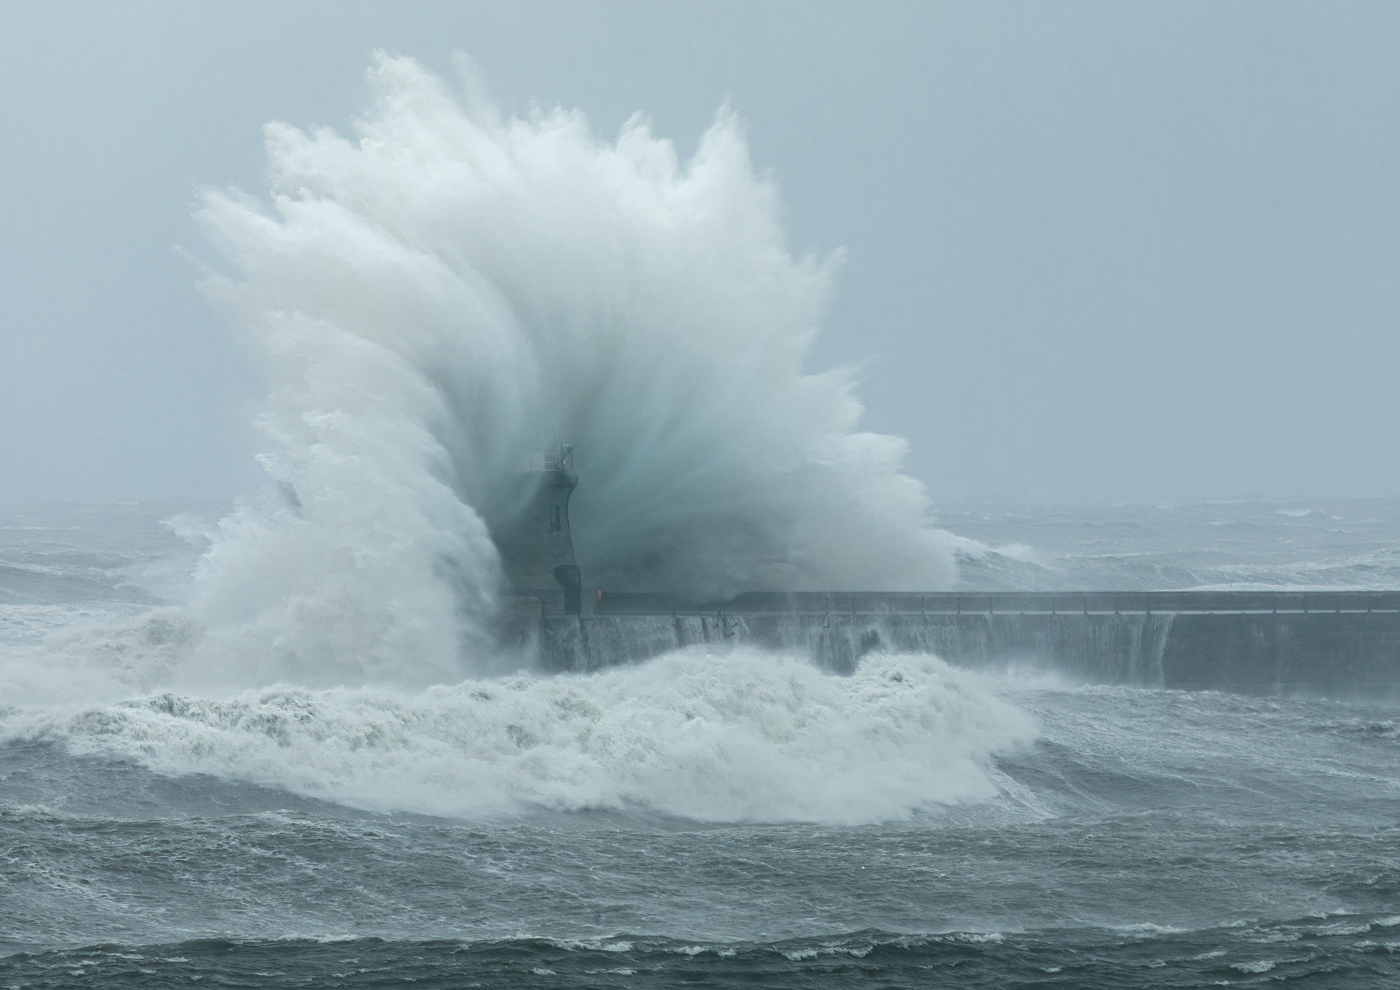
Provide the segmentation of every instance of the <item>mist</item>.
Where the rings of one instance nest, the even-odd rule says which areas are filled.
[[[793,258],[842,256],[803,373],[849,368],[863,409],[858,429],[909,440],[904,469],[939,503],[968,497],[1072,501],[1393,495],[1400,480],[1395,435],[1400,187],[1397,178],[1400,14],[1387,5],[882,4],[873,10],[834,4],[296,4],[59,3],[0,7],[3,236],[0,240],[0,501],[236,496],[264,487],[255,411],[272,384],[238,337],[237,322],[196,288],[217,261],[195,223],[202,188],[266,189],[261,130],[270,121],[347,133],[369,93],[364,69],[376,48],[409,56],[446,79],[458,51],[476,60],[508,117],[579,109],[601,140],[612,141],[637,111],[689,161],[726,104],[740,122],[756,174],[772,186],[787,249]]]

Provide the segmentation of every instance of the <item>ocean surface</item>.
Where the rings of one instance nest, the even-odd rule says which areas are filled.
[[[551,676],[524,669],[407,685],[313,686],[290,680],[212,689],[186,669],[199,631],[187,614],[208,532],[226,507],[133,503],[15,508],[0,513],[0,987],[567,987],[726,986],[831,987],[1389,987],[1400,983],[1400,711],[1382,704],[1138,689],[957,671],[933,657],[870,654],[850,677],[756,650],[685,651],[601,674]],[[1397,588],[1400,499],[1298,504],[1237,503],[1056,509],[978,504],[938,506],[938,524],[954,534],[962,588]]]

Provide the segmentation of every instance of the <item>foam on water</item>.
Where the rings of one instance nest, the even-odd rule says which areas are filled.
[[[713,597],[750,589],[941,588],[955,579],[950,538],[926,524],[924,488],[900,472],[904,440],[856,431],[860,410],[847,371],[805,374],[801,368],[825,307],[837,258],[795,260],[785,246],[775,188],[754,173],[738,121],[723,111],[687,164],[637,116],[611,144],[596,137],[579,112],[541,112],[529,120],[504,120],[476,89],[463,101],[411,59],[379,56],[369,74],[376,104],[356,125],[358,140],[276,124],[266,128],[273,197],[267,204],[234,192],[208,192],[197,218],[235,273],[208,278],[209,293],[228,306],[272,387],[260,421],[270,445],[262,460],[283,494],[226,518],[200,568],[194,611],[209,633],[200,651],[206,675],[234,683],[435,683],[463,675],[486,647],[481,630],[501,580],[489,532],[521,508],[521,460],[558,442],[576,443],[580,482],[571,510],[579,562],[588,583],[614,589],[666,589]]]
[[[902,818],[919,809],[981,801],[997,795],[992,756],[1032,740],[1036,722],[931,656],[869,657],[852,678],[823,673],[800,659],[744,650],[721,653],[692,649],[594,675],[470,680],[409,695],[377,688],[312,690],[283,686],[249,692],[225,701],[169,693],[107,706],[0,711],[0,739],[51,739],[77,751],[135,759],[164,774],[206,773],[273,786],[362,808],[473,816],[540,806],[557,809],[640,807],[705,820],[794,820],[848,823]]]
[[[41,705],[81,702],[111,702],[172,684],[189,658],[198,633],[185,609],[178,607],[110,609],[70,608],[35,616],[33,609],[6,608],[6,634],[0,637],[0,704]]]

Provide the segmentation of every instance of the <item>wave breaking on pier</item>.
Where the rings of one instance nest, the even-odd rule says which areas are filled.
[[[355,123],[356,139],[274,123],[266,128],[272,190],[268,202],[234,191],[207,191],[197,218],[231,270],[208,278],[207,291],[227,305],[271,387],[258,421],[268,442],[262,459],[279,492],[224,519],[200,568],[195,608],[211,649],[257,657],[260,683],[279,678],[356,684],[412,664],[423,683],[459,674],[464,642],[480,640],[502,579],[491,528],[518,508],[521,456],[564,440],[576,445],[580,482],[572,506],[576,548],[586,585],[719,597],[751,589],[939,589],[954,580],[952,540],[927,524],[924,488],[901,471],[905,440],[861,431],[850,371],[803,372],[840,256],[793,258],[785,244],[775,184],[755,174],[738,119],[723,109],[688,163],[635,116],[612,143],[595,136],[581,112],[558,110],[510,120],[470,83],[463,98],[413,60],[380,55],[370,70],[374,106]]]

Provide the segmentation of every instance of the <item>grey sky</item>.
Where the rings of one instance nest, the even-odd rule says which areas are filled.
[[[0,501],[232,494],[259,484],[246,408],[261,390],[221,321],[194,289],[195,267],[176,247],[210,258],[188,218],[197,186],[232,184],[262,194],[261,124],[272,118],[345,130],[367,94],[362,75],[374,47],[411,55],[446,74],[454,48],[474,56],[508,111],[527,112],[531,102],[582,107],[606,137],[638,109],[687,156],[726,97],[746,120],[755,162],[778,180],[796,253],[845,247],[849,258],[812,368],[861,361],[867,427],[911,439],[910,469],[938,499],[974,496],[1055,501],[1400,494],[1400,334],[1400,5],[1320,3],[859,3],[28,3],[0,0]]]

